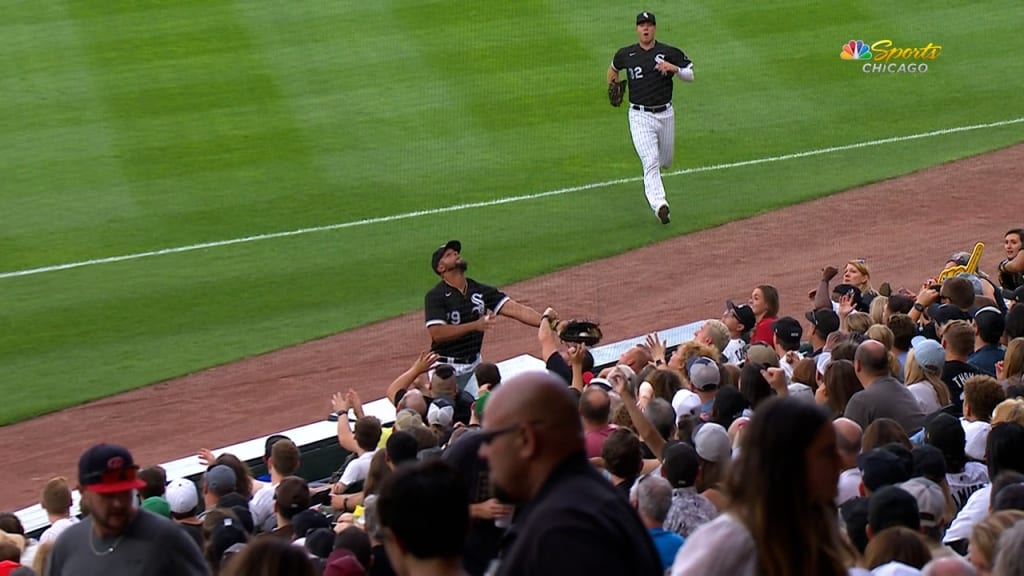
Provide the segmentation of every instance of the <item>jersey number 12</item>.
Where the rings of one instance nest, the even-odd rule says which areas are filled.
[[[637,66],[632,68],[627,68],[630,79],[638,79],[643,78],[642,69],[640,66]]]

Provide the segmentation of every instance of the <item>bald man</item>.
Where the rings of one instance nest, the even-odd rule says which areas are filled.
[[[837,507],[859,496],[859,487],[861,480],[861,473],[857,465],[857,458],[861,451],[862,443],[862,428],[855,422],[843,416],[833,421],[837,436],[837,447],[840,457],[842,471],[839,478],[836,502]]]
[[[908,436],[912,436],[923,427],[925,416],[914,396],[904,384],[890,375],[889,368],[888,353],[880,342],[873,340],[867,340],[859,345],[855,353],[854,364],[856,374],[864,389],[854,394],[847,405],[844,416],[855,422],[864,429],[878,418],[891,418],[900,424]]]
[[[921,572],[922,576],[976,576],[978,571],[966,560],[958,556],[947,556],[940,558],[934,559],[924,566]]]
[[[491,480],[503,500],[517,503],[516,515],[496,572],[499,576],[527,574],[563,576],[601,574],[657,575],[663,573],[658,554],[640,519],[625,499],[591,466],[584,453],[584,436],[575,401],[562,380],[550,372],[528,372],[510,379],[489,397],[485,410],[483,437],[479,455],[488,460]]]

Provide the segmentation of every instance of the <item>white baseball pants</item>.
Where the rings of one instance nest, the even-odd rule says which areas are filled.
[[[669,167],[673,159],[674,143],[674,109],[670,106],[667,110],[657,113],[637,110],[630,107],[628,115],[633,144],[643,166],[645,194],[651,209],[656,213],[661,206],[667,204],[660,169]]]

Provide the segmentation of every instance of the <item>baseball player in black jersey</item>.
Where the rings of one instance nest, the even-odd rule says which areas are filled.
[[[656,18],[652,12],[640,12],[635,20],[639,42],[620,49],[615,54],[607,75],[608,83],[618,82],[621,71],[626,71],[629,100],[629,121],[634,147],[643,164],[645,193],[650,206],[663,225],[670,222],[670,212],[659,169],[671,165],[674,147],[674,110],[672,104],[673,80],[676,76],[687,83],[694,80],[692,64],[682,50],[655,40]]]
[[[528,326],[539,327],[541,320],[541,314],[529,307],[517,302],[495,288],[466,277],[467,263],[461,258],[461,242],[452,240],[434,251],[432,257],[432,269],[443,279],[425,295],[425,313],[426,327],[432,341],[431,350],[439,355],[439,362],[452,365],[455,369],[460,387],[465,387],[472,377],[474,368],[480,363],[480,353],[485,332],[494,326],[498,314],[513,318]]]

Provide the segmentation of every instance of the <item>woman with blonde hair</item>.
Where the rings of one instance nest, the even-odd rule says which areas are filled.
[[[885,296],[876,296],[871,302],[868,312],[871,318],[874,323],[884,325],[887,319],[885,313],[889,298]]]
[[[974,526],[969,537],[968,558],[972,565],[977,569],[979,574],[989,574],[995,558],[995,549],[1000,537],[1003,532],[1018,522],[1024,519],[1024,511],[1014,510],[1004,510],[991,515]]]
[[[858,334],[865,334],[872,325],[872,319],[868,314],[863,312],[854,311],[844,318],[845,324],[848,332]]]
[[[1018,398],[1013,398],[1005,400],[996,406],[992,413],[991,424],[993,427],[1004,422],[1015,422],[1024,426],[1024,399]]]
[[[1004,389],[1012,385],[1019,385],[1024,384],[1024,338],[1020,337],[1011,340],[1008,344],[1005,352],[1004,359],[996,364],[997,378],[1003,386]]]
[[[904,374],[898,358],[893,351],[895,337],[891,329],[886,325],[879,323],[875,323],[866,330],[865,335],[868,339],[874,340],[882,343],[885,348],[888,355],[889,368],[891,376],[901,381],[904,381]]]
[[[951,399],[949,391],[941,376],[945,361],[945,351],[938,342],[921,337],[914,339],[911,349],[907,355],[904,380],[908,388],[915,397],[923,412],[929,414],[951,403]]]
[[[864,259],[854,259],[847,262],[843,274],[843,283],[854,286],[860,290],[862,296],[862,300],[866,303],[873,300],[878,294],[871,284],[871,272]]]

